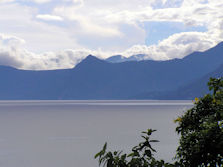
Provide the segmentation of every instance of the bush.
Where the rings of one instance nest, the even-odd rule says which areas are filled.
[[[208,84],[211,91],[212,89],[214,93],[208,94],[199,100],[197,99],[193,108],[189,110],[181,117],[177,120],[179,124],[176,130],[181,136],[179,146],[177,152],[176,159],[180,162],[181,166],[192,167],[210,167],[223,166],[223,80],[211,78]]]
[[[104,166],[111,167],[149,167],[147,166],[154,167],[173,167],[173,165],[166,163],[162,160],[157,160],[153,157],[153,153],[157,151],[152,148],[151,143],[155,142],[159,142],[156,140],[152,140],[150,139],[151,135],[155,130],[149,129],[145,132],[142,132],[142,138],[145,140],[136,146],[132,148],[132,152],[129,154],[123,154],[122,151],[106,152],[107,147],[107,143],[106,143],[101,151],[95,155],[95,158],[99,158],[99,166],[103,164]]]

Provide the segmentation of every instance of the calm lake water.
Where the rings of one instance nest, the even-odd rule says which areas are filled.
[[[0,166],[3,167],[97,167],[98,163],[93,157],[102,147],[107,140],[109,149],[128,151],[140,141],[140,132],[149,128],[159,130],[153,134],[153,138],[161,141],[153,146],[158,151],[157,156],[170,161],[174,155],[178,143],[178,137],[175,131],[176,124],[172,121],[193,105],[192,101],[0,101]]]

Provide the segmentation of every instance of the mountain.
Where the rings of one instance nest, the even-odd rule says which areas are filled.
[[[187,85],[183,86],[179,88],[175,91],[169,94],[168,97],[170,99],[179,99],[177,98],[184,99],[194,99],[195,97],[199,97],[204,95],[208,93],[209,91],[208,86],[207,84],[210,78],[211,77],[218,78],[223,77],[223,63],[222,65],[217,68],[217,69],[210,73],[202,77]],[[168,96],[164,97],[162,98],[168,98],[166,97]]]
[[[112,63],[119,63],[129,61],[141,61],[145,59],[143,58],[147,55],[143,54],[136,54],[138,55],[133,55],[129,57],[128,58],[121,55],[117,55],[109,57],[110,58],[105,59],[105,61]]]
[[[184,85],[180,87],[173,91],[156,91],[146,92],[129,98],[132,99],[153,99],[162,100],[166,99],[173,100],[181,99],[182,100],[195,99],[195,97],[199,97],[203,96],[208,93],[209,93],[208,85],[207,84],[210,78],[210,77],[217,78],[223,77],[223,63],[222,65],[212,72],[207,74],[204,76],[186,85]]]
[[[116,56],[112,56],[104,60],[111,63],[116,63],[125,62],[127,58],[121,55],[114,55]]]
[[[223,64],[223,43],[221,43],[215,47],[204,52],[196,52],[182,59],[175,59],[167,61],[154,61],[150,60],[138,61],[129,61],[118,63],[112,63],[102,60],[90,55],[72,69],[59,70],[37,71],[18,70],[10,67],[0,66],[0,75],[1,79],[0,86],[0,99],[80,99],[127,99],[141,95],[147,92],[153,92],[149,99],[155,99],[157,96],[157,92],[170,92],[172,93],[179,88],[179,91],[184,91],[184,85],[188,85],[209,74],[218,68]],[[172,98],[167,96],[166,96],[166,98]]]
[[[30,99],[59,99],[62,92],[64,90],[67,83],[67,78],[69,78],[69,70],[63,70],[41,71],[37,71],[19,70],[14,68],[2,66],[0,66],[0,75],[1,79],[0,84],[0,99],[5,100],[15,100],[19,99],[23,100]]]

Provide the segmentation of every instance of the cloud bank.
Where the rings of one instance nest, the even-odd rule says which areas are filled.
[[[12,66],[17,68],[37,70],[54,69],[72,68],[90,53],[101,58],[105,58],[117,54],[121,54],[127,57],[137,54],[146,54],[145,59],[160,60],[167,60],[175,58],[181,58],[195,51],[204,51],[214,46],[223,40],[223,2],[216,0],[139,0],[133,0],[130,2],[126,0],[110,0],[106,1],[96,0],[57,0],[53,1],[49,0],[32,0],[8,1],[2,0],[0,3],[0,21],[1,25],[0,40],[0,64]],[[175,22],[182,23],[187,27],[203,26],[207,30],[203,32],[196,31],[175,33],[153,45],[147,46],[145,43],[146,35],[146,31],[152,31],[145,29],[145,22]]]

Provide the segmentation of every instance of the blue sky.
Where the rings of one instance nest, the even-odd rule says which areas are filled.
[[[0,0],[0,65],[8,65],[23,69],[47,69],[70,68],[74,66],[89,54],[93,54],[101,58],[105,58],[117,54],[121,54],[127,57],[136,54],[145,54],[144,59],[163,60],[167,60],[175,58],[181,58],[195,51],[203,51],[212,47],[223,40],[223,1],[215,0],[105,0],[7,0]]]

